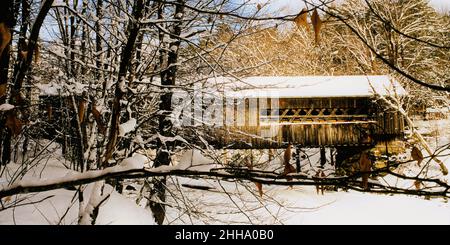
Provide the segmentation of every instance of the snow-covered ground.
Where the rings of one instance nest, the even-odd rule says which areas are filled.
[[[181,200],[184,208],[169,208],[167,217],[170,224],[234,224],[238,223],[253,224],[301,224],[305,225],[322,224],[450,224],[450,205],[445,198],[434,198],[427,200],[422,197],[399,195],[387,195],[364,193],[353,191],[327,191],[322,195],[318,195],[314,186],[294,186],[293,188],[281,186],[271,186],[263,185],[264,195],[260,199],[255,185],[251,182],[237,183],[213,180],[196,180],[185,178],[171,178],[171,189],[174,190],[171,196],[177,196],[168,200],[173,206]],[[437,120],[435,121],[419,121],[415,122],[432,148],[436,149],[450,143],[450,120]],[[414,182],[402,180],[392,176],[378,177],[378,182],[394,184],[400,187],[412,187]],[[450,176],[442,176],[438,165],[433,160],[429,166],[429,176],[436,176],[449,182]],[[402,166],[401,172],[408,175],[419,172],[421,168],[414,162]],[[439,158],[450,170],[450,149],[441,152]],[[310,163],[318,162],[319,154],[313,150],[308,153],[313,153],[302,170]],[[183,184],[206,186],[212,188],[207,191],[183,187]]]
[[[262,199],[256,196],[257,191],[252,183],[248,183],[244,187],[227,182],[220,183],[227,190],[228,195],[223,193],[219,183],[211,180],[207,186],[215,186],[214,190],[210,191],[194,190],[183,187],[185,205],[187,209],[180,210],[176,209],[168,209],[168,221],[174,224],[235,224],[300,224],[304,225],[329,224],[450,224],[450,205],[442,199],[425,200],[419,197],[379,195],[351,191],[347,192],[342,191],[338,192],[331,191],[321,195],[317,195],[315,187],[295,186],[293,188],[276,186],[263,186],[265,194]],[[183,178],[178,178],[179,183],[204,184],[204,181],[195,181]],[[240,211],[246,212],[244,216]],[[248,191],[246,187],[252,191]]]
[[[166,224],[300,224],[304,225],[315,224],[450,224],[450,205],[445,198],[434,198],[427,200],[421,197],[398,195],[384,195],[347,191],[325,191],[324,195],[317,194],[314,186],[296,186],[292,187],[263,185],[264,196],[260,198],[253,182],[237,182],[213,179],[196,179],[181,177],[169,177],[167,197],[167,215]],[[11,199],[4,198],[3,203],[7,205],[16,200],[25,199],[18,206],[0,211],[0,224],[77,224],[79,211],[78,200],[73,190],[60,189],[36,194],[23,194]],[[119,194],[107,184],[104,191],[111,194],[110,198],[101,206],[96,224],[155,224],[151,212],[143,208],[146,201],[144,197],[139,205],[135,205],[135,198],[142,182],[128,180],[124,184],[134,186],[137,190],[124,190],[124,195]],[[23,179],[47,179],[64,176],[71,172],[65,168],[59,153],[55,153],[53,158],[41,160],[39,165],[29,170]],[[450,143],[450,120],[436,121],[416,122],[433,148]],[[21,167],[17,164],[10,164],[0,179],[0,186],[5,186],[13,173]],[[206,157],[188,154],[181,155],[180,162],[184,164],[194,156],[194,162],[204,164],[209,161]],[[450,168],[450,150],[447,149],[440,158]],[[94,184],[89,184],[84,192],[84,198],[87,202]],[[439,172],[439,167],[432,162],[430,172]],[[208,190],[193,189],[196,186],[207,186]],[[385,177],[386,182],[396,182],[392,177]],[[318,153],[309,160],[312,162],[317,161]],[[410,168],[405,171],[416,171],[412,162]],[[208,168],[207,164],[197,168]],[[304,164],[310,164],[305,159]],[[449,175],[443,179],[449,180]],[[405,181],[404,185],[411,185]]]
[[[59,189],[57,190],[47,191],[36,194],[25,194],[3,200],[5,206],[9,205],[13,202],[23,199],[23,201],[19,202],[17,207],[8,208],[0,212],[0,225],[11,224],[23,225],[30,224],[69,225],[78,223],[79,206],[78,197],[75,190]],[[110,185],[105,185],[104,193],[111,195],[100,208],[96,222],[96,224],[108,225],[131,224],[154,224],[154,220],[151,214],[147,211],[137,206],[133,201],[114,191]],[[53,158],[48,161],[46,161],[34,168],[29,169],[23,179],[28,180],[38,179],[43,180],[53,178],[62,177],[74,172],[65,168],[59,158]],[[0,187],[5,184],[10,178],[21,167],[17,164],[10,164],[0,180]],[[84,191],[84,201],[88,202],[94,184],[89,184]]]

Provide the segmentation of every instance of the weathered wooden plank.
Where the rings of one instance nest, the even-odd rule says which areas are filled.
[[[259,100],[253,99],[240,100],[245,102],[239,104],[237,100],[229,101],[230,106],[224,108],[225,114],[223,118],[226,127],[230,132],[224,131],[212,134],[218,137],[217,141],[221,141],[223,146],[234,142],[238,145],[248,143],[257,148],[264,148],[268,146],[278,147],[289,141],[306,146],[329,146],[370,144],[372,140],[366,141],[361,130],[371,129],[372,134],[371,139],[379,137],[393,137],[402,135],[404,128],[404,118],[396,112],[381,112],[370,118],[370,113],[376,113],[381,107],[371,107],[369,98],[295,98],[293,99],[280,99],[280,105],[282,109],[274,108],[270,99]],[[237,113],[238,109],[244,108],[245,113]],[[266,115],[267,109],[276,115]],[[280,126],[267,126],[267,122]],[[234,130],[243,131],[240,133],[230,133]],[[273,142],[263,139],[265,138],[273,140]]]

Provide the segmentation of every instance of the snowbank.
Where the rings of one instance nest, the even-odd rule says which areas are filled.
[[[123,137],[124,136],[128,133],[134,130],[135,130],[136,124],[137,122],[135,118],[131,118],[131,119],[124,123],[119,125],[119,136]]]
[[[79,204],[78,199],[76,195],[76,191],[64,189],[59,189],[35,194],[26,194],[15,196],[4,202],[7,205],[16,200],[27,198],[21,204],[29,204],[0,211],[0,225],[4,225],[17,224],[21,225],[48,224],[54,225],[59,224],[78,224]],[[119,225],[134,224],[151,225],[155,224],[154,219],[150,211],[144,209],[138,206],[131,200],[116,192],[110,185],[106,185],[104,189],[104,194],[110,194],[110,197],[100,207],[96,223],[100,225]],[[50,159],[45,168],[41,166],[30,170],[24,177],[24,181],[46,180],[50,180],[55,178],[74,175],[76,172],[65,169],[57,159]],[[127,167],[143,163],[143,156],[137,154],[128,160]],[[89,200],[93,187],[96,183],[88,184],[84,192],[84,199],[86,203]],[[11,173],[20,168],[18,164],[11,164],[7,166]],[[6,182],[6,178],[2,178],[2,182]]]
[[[0,107],[0,111],[6,111],[11,110],[16,106],[6,103],[5,104],[1,104]]]
[[[318,195],[314,186],[296,186],[292,188],[283,186],[273,186],[263,185],[264,197],[258,201],[257,192],[254,183],[248,182],[241,186],[231,182],[209,180],[178,178],[180,185],[185,185],[182,189],[187,202],[203,215],[189,217],[181,213],[183,209],[168,208],[168,219],[175,224],[190,224],[191,220],[195,224],[260,224],[264,225],[273,224],[312,225],[365,225],[438,224],[450,225],[450,206],[442,198],[429,200],[417,197],[398,195],[394,196],[363,193],[352,191],[347,192],[343,191],[336,192],[326,191],[324,195]],[[211,190],[200,190],[187,187],[188,186],[205,186]],[[227,191],[228,195],[224,193],[222,187]],[[246,215],[242,215],[241,211],[245,211]],[[174,201],[169,198],[168,203]]]

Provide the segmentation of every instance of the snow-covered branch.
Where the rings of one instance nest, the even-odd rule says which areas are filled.
[[[244,168],[228,168],[212,169],[208,171],[196,170],[192,170],[188,168],[179,168],[176,166],[162,166],[155,168],[137,168],[131,164],[129,165],[120,165],[99,170],[89,171],[82,173],[77,173],[58,178],[46,180],[22,180],[7,187],[0,189],[0,198],[18,194],[47,191],[67,187],[87,184],[102,180],[113,178],[126,179],[135,179],[159,176],[179,176],[192,177],[215,178],[230,180],[242,180],[255,181],[262,184],[291,186],[289,185],[330,185],[342,187],[359,191],[368,191],[359,187],[361,182],[357,178],[366,172],[362,172],[351,176],[321,178],[310,176],[303,174],[289,174],[290,181],[285,180],[287,176],[267,171],[251,170]],[[377,183],[370,183],[374,187],[368,192],[383,193],[391,193],[427,196],[450,196],[450,186],[446,183],[436,179],[426,179],[395,174],[397,177],[422,181],[437,184],[437,190],[424,190],[406,189],[389,186],[385,186]],[[383,168],[369,173],[379,173],[386,172],[393,174],[388,168]]]

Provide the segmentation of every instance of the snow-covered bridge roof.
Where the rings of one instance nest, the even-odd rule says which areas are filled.
[[[405,89],[394,79],[389,76],[382,75],[372,76],[366,76],[362,75],[360,76],[293,76],[289,77],[285,76],[264,77],[266,76],[254,77],[249,77],[238,79],[227,77],[222,77],[212,78],[207,81],[216,84],[224,84],[227,97],[258,97],[299,98],[332,97],[371,97],[376,93],[384,96],[389,95],[406,95]]]

